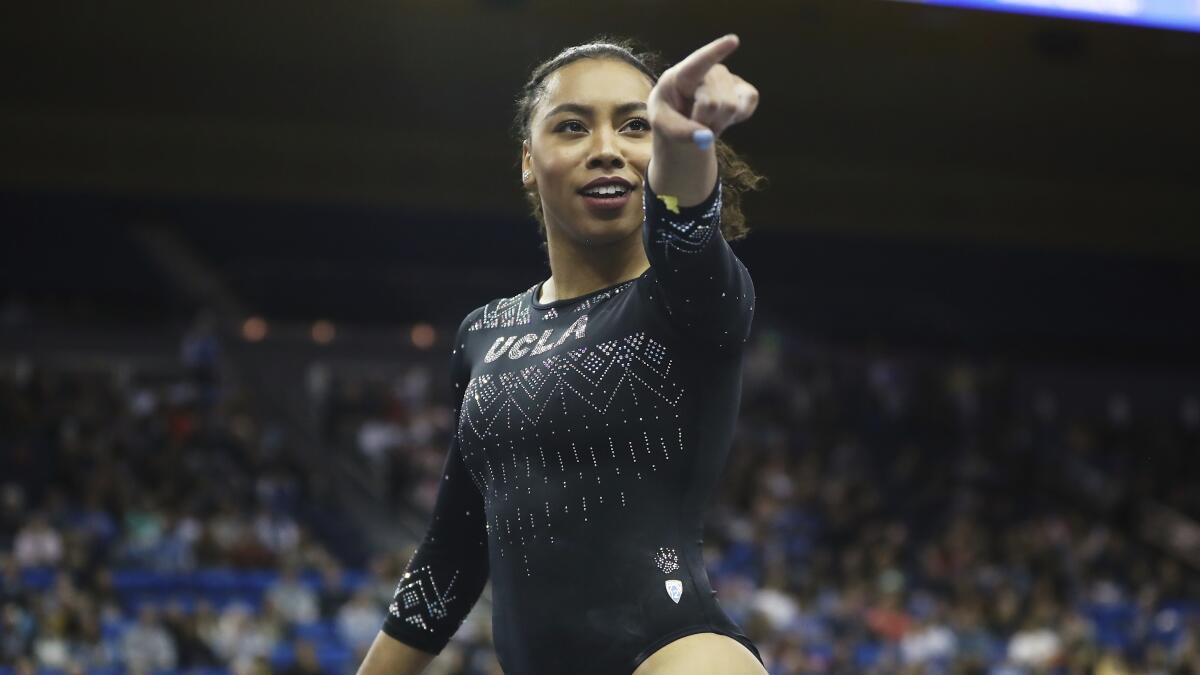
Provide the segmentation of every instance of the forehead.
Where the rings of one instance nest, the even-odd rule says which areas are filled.
[[[605,108],[633,100],[646,101],[652,88],[652,84],[647,76],[632,65],[616,59],[589,59],[579,60],[558,69],[547,78],[545,92],[541,105],[544,110],[566,101]]]

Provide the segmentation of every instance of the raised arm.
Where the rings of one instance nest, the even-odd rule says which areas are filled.
[[[358,672],[362,675],[414,675],[421,672],[444,647],[462,623],[482,592],[489,575],[486,523],[482,498],[459,452],[458,420],[469,377],[469,367],[463,357],[466,329],[474,312],[460,324],[451,355],[452,390],[454,403],[453,434],[445,462],[432,516],[424,538],[400,578],[383,625]]]
[[[663,305],[673,325],[685,336],[719,347],[733,347],[748,338],[755,299],[751,276],[720,233],[722,194],[714,141],[726,127],[750,117],[757,105],[758,91],[719,62],[738,46],[737,36],[727,35],[706,45],[663,73],[649,96],[648,111],[654,132],[652,154],[643,193],[645,220],[642,239],[656,279],[654,298]]]

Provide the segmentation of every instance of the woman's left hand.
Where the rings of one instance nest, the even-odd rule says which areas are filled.
[[[678,63],[664,71],[649,95],[647,104],[649,121],[655,135],[679,142],[694,142],[702,148],[707,148],[727,127],[750,118],[758,104],[759,93],[755,87],[731,72],[721,61],[739,46],[739,38],[734,34],[728,34],[700,48]]]

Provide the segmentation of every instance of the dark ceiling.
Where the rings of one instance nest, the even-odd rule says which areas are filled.
[[[0,25],[0,222],[21,228],[0,247],[0,299],[62,307],[90,322],[105,316],[184,321],[205,301],[179,285],[145,249],[144,228],[165,228],[250,310],[269,318],[393,324],[425,319],[452,325],[486,300],[519,292],[547,276],[532,222],[518,190],[517,143],[507,137],[513,97],[533,66],[567,46],[604,34],[635,36],[674,62],[720,34],[737,32],[743,44],[726,63],[762,93],[755,118],[730,130],[726,138],[771,180],[771,188],[746,200],[753,234],[736,249],[755,275],[764,326],[777,318],[838,343],[882,340],[948,351],[973,349],[1063,358],[1195,361],[1200,329],[1200,78],[1200,34],[872,0],[716,3],[613,0],[600,7],[580,3],[442,0],[422,2],[41,2],[24,4]]]
[[[566,46],[605,32],[639,37],[673,62],[722,33],[737,32],[743,43],[727,65],[759,88],[762,102],[755,117],[726,136],[770,180],[772,189],[750,198],[746,210],[756,227],[815,233],[864,233],[1059,245],[1187,259],[1199,257],[1200,34],[877,1],[709,2],[612,1],[600,6],[566,2],[464,1],[319,3],[304,1],[167,3],[144,0],[92,4],[55,0],[22,4],[21,15],[0,23],[0,53],[5,85],[0,96],[0,189],[302,204],[342,204],[522,222],[525,207],[517,188],[517,145],[507,137],[511,101],[531,66]]]

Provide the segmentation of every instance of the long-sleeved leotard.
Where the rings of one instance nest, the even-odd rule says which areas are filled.
[[[382,629],[394,638],[431,653],[439,653],[470,611],[490,574],[493,587],[493,636],[501,667],[512,675],[613,675],[631,672],[653,652],[675,639],[697,632],[717,632],[737,639],[762,661],[756,648],[721,608],[707,576],[701,551],[704,516],[726,461],[740,399],[742,353],[752,322],[755,292],[749,273],[719,231],[722,189],[719,180],[702,204],[671,209],[645,180],[643,241],[651,267],[637,278],[576,298],[539,304],[540,283],[515,296],[492,301],[468,314],[459,329],[451,360],[456,405],[454,432],[428,533],[407,566]]]

